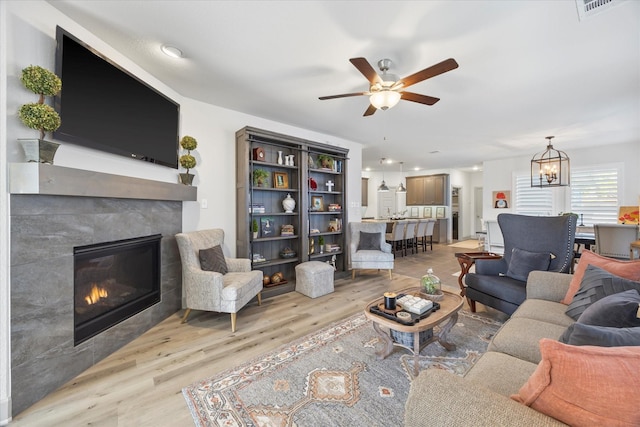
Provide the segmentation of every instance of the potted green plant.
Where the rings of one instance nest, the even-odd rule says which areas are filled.
[[[262,169],[254,169],[253,172],[253,182],[254,186],[256,186],[261,187],[266,185],[269,174],[266,170]]]
[[[186,135],[180,140],[180,144],[183,149],[187,151],[187,153],[180,156],[179,161],[180,165],[185,169],[186,169],[186,173],[180,173],[180,182],[186,185],[192,185],[194,175],[189,173],[190,169],[195,168],[197,161],[195,157],[191,155],[191,151],[197,149],[197,140],[191,136]]]
[[[52,72],[39,66],[32,65],[23,69],[20,80],[26,88],[39,96],[38,102],[25,104],[20,107],[18,115],[23,124],[29,128],[39,131],[39,139],[18,139],[25,153],[27,161],[53,164],[55,154],[60,144],[45,140],[45,133],[57,130],[61,124],[60,116],[52,107],[44,103],[46,96],[54,96],[59,93],[62,87],[61,79]]]
[[[323,236],[319,236],[318,241],[320,249],[320,253],[324,253],[324,245],[325,243],[324,238]]]
[[[333,157],[330,156],[325,154],[320,154],[316,157],[318,158],[318,162],[321,168],[329,169],[333,169],[334,161]]]
[[[252,227],[253,239],[256,239],[258,236],[258,232],[259,228],[258,227],[258,223],[256,219],[253,219],[252,222]]]

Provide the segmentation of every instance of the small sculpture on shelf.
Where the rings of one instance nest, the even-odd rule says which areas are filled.
[[[295,208],[296,204],[296,201],[291,196],[289,192],[286,197],[282,202],[282,205],[286,213],[292,213]]]

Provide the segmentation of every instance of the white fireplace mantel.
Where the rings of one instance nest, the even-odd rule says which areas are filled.
[[[9,163],[9,189],[11,194],[30,194],[93,197],[118,198],[150,200],[191,201],[197,201],[197,187],[104,173],[70,168],[40,163]]]

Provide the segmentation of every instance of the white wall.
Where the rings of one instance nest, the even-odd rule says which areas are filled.
[[[37,132],[24,127],[17,117],[18,106],[28,102],[35,102],[36,96],[22,87],[19,79],[22,68],[32,64],[54,70],[55,52],[55,27],[59,25],[164,94],[181,104],[181,135],[193,135],[200,144],[195,154],[200,163],[193,172],[197,175],[194,184],[198,186],[198,202],[186,202],[183,208],[183,227],[184,231],[216,227],[224,229],[226,234],[225,252],[233,257],[235,252],[235,132],[245,126],[252,126],[349,149],[346,221],[359,221],[361,217],[360,196],[361,145],[356,143],[232,111],[185,98],[159,81],[81,26],[74,22],[44,1],[0,1],[0,145],[0,150],[3,154],[0,163],[0,318],[0,426],[10,418],[10,308],[9,255],[10,211],[6,167],[8,162],[21,162],[25,160],[17,139],[37,137]],[[55,165],[169,182],[178,182],[178,170],[63,143],[56,154]],[[208,209],[200,209],[202,199],[208,199]]]
[[[571,167],[585,167],[619,163],[623,164],[623,174],[621,181],[621,204],[627,206],[637,204],[640,193],[640,141],[630,143],[609,145],[572,152],[567,152]],[[506,209],[495,209],[492,205],[492,192],[502,190],[513,190],[513,179],[514,175],[530,174],[530,165],[531,157],[521,157],[500,160],[486,161],[483,165],[483,219],[488,220],[496,219],[498,213],[513,212],[512,208]],[[568,199],[567,187],[554,188],[554,196],[559,204]],[[570,208],[566,206],[558,211],[566,211]]]

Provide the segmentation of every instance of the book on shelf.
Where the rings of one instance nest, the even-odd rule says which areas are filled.
[[[264,204],[260,203],[256,204],[251,204],[250,208],[249,209],[249,213],[266,213]]]
[[[340,212],[341,210],[341,205],[337,204],[329,204],[328,207],[328,211],[331,212]]]
[[[282,225],[280,234],[283,236],[292,236],[296,233],[294,231],[294,226],[290,224],[285,224],[287,225]]]

